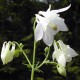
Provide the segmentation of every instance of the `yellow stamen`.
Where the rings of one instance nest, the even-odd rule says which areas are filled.
[[[58,29],[56,25],[51,23],[49,25],[52,29],[56,31]]]

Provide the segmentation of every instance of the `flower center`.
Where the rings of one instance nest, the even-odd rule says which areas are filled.
[[[51,23],[49,23],[49,25],[51,28],[51,29],[56,31],[58,29],[56,25]]]

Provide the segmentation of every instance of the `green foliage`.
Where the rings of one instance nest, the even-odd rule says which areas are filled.
[[[16,68],[15,67],[11,67],[7,65],[8,66],[4,66],[4,67],[0,69],[1,73],[2,71],[6,73],[6,72],[11,73],[15,72],[16,70]]]

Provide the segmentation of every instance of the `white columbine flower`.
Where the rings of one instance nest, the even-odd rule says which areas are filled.
[[[8,43],[6,42],[3,43],[3,45],[1,53],[1,59],[3,63],[3,65],[8,63],[9,62],[13,60],[13,58],[15,51],[15,44],[13,42],[13,44],[9,41]]]
[[[71,49],[69,45],[66,45],[60,40],[56,42],[54,40],[54,51],[52,57],[54,62],[54,59],[56,59],[56,61],[60,64],[65,67],[66,66],[66,62],[70,62],[72,59],[72,57],[74,57],[78,55],[72,48]]]
[[[49,46],[51,46],[53,42],[54,36],[57,32],[62,31],[68,31],[68,29],[65,23],[64,24],[64,19],[59,17],[61,16],[57,13],[59,13],[65,11],[70,8],[71,5],[68,5],[70,6],[61,9],[55,10],[51,10],[50,11],[51,7],[50,5],[48,9],[46,12],[42,11],[39,11],[39,14],[36,14],[36,18],[37,24],[35,31],[35,40],[38,41],[42,39],[43,39],[44,43]]]

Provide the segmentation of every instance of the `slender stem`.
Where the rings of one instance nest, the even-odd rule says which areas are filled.
[[[36,42],[34,38],[34,43],[33,56],[33,60],[32,69],[31,76],[31,80],[34,80],[34,73],[35,69],[34,71],[35,65],[35,59],[36,47]],[[33,28],[34,30],[34,35],[35,33],[35,20],[34,22]]]
[[[33,62],[31,75],[31,80],[33,80],[34,76],[34,71],[35,63],[35,59],[36,47],[36,42],[34,40],[34,46],[33,57]]]
[[[14,41],[14,43],[16,43],[22,52],[28,62],[31,67],[32,67],[31,63],[26,54],[22,49],[18,43]]]
[[[31,68],[32,66],[31,64],[30,61],[24,51],[22,50],[23,53],[30,66]]]
[[[37,69],[41,67],[42,65],[43,67],[43,65],[48,58],[50,51],[50,46],[46,57],[42,63],[37,67],[34,69]]]
[[[57,65],[59,63],[53,62],[45,62],[46,64],[50,64]]]

